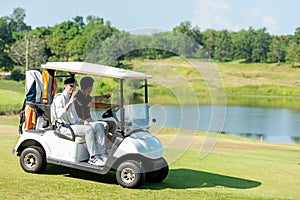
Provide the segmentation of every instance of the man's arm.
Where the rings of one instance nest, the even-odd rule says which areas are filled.
[[[107,99],[111,97],[111,94],[103,94],[105,95],[97,96],[92,97],[94,101],[98,101],[103,99]]]
[[[58,95],[54,98],[53,104],[54,106],[54,110],[56,118],[60,119],[66,112],[63,96],[62,94]]]
[[[74,102],[76,100],[75,95],[76,94],[72,94],[72,95],[69,102],[65,102],[65,100],[63,94],[62,94],[58,96],[54,99],[54,103],[53,101],[55,107],[56,117],[60,119],[61,118],[62,118],[69,109],[70,107]]]
[[[99,103],[95,102],[94,105],[94,107],[98,109],[103,109],[110,108],[114,105],[112,104],[100,103],[99,101]]]
[[[112,104],[103,103],[99,102],[95,102],[103,99],[107,99],[111,97],[111,94],[104,94],[106,95],[97,96],[93,96],[91,101],[88,105],[89,107],[93,107],[99,109],[103,109],[110,108],[114,105]]]

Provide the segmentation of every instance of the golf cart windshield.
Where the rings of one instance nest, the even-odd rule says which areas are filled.
[[[149,108],[148,104],[136,104],[134,105],[126,105],[125,108],[125,126],[126,130],[130,130],[140,128],[144,128],[149,126]]]
[[[123,127],[123,132],[127,133],[133,130],[149,127],[150,126],[149,115],[149,109],[147,93],[147,80],[121,80],[120,83],[123,92],[120,91],[119,87],[115,87],[114,91],[108,91],[112,94],[111,101],[114,104],[119,104],[121,99],[123,99],[123,106],[119,108],[112,109],[104,111],[96,108],[92,109],[92,117],[99,120],[104,118],[113,117],[118,124]],[[105,80],[100,80],[98,84],[95,89],[101,88],[102,83],[107,81]],[[122,117],[122,111],[124,115]],[[120,97],[123,96],[123,98]]]

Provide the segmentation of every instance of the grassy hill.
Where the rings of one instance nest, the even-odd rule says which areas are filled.
[[[126,64],[133,65],[133,68],[154,75],[154,82],[158,82],[161,86],[149,92],[154,92],[154,95],[149,96],[156,102],[163,103],[164,99],[169,100],[171,95],[179,94],[179,98],[186,99],[186,95],[191,97],[196,96],[196,100],[186,103],[194,103],[195,101],[201,104],[210,104],[213,97],[218,98],[218,95],[224,94],[226,100],[226,104],[231,105],[256,106],[265,107],[285,107],[299,110],[300,86],[300,82],[299,78],[300,72],[300,68],[292,68],[289,64],[276,65],[278,64],[254,63],[247,64],[237,62],[217,63],[195,60],[187,60],[180,57],[173,57],[173,58],[161,60],[134,60]],[[173,97],[173,103],[177,103]],[[160,96],[157,98],[154,96]]]

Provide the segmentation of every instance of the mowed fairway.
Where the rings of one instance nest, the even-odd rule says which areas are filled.
[[[200,148],[206,133],[198,132],[193,136],[185,135],[191,140],[191,144],[187,150],[180,150],[182,154],[178,159],[170,163],[170,170],[168,178],[160,184],[145,183],[140,189],[126,189],[116,184],[114,171],[104,176],[79,171],[53,165],[48,165],[43,174],[32,174],[24,172],[19,165],[19,157],[10,153],[18,139],[17,126],[18,116],[0,116],[0,138],[1,142],[0,149],[0,199],[296,199],[300,199],[299,187],[300,183],[300,145],[284,145],[264,143],[222,135],[213,149],[204,159],[199,157]],[[176,137],[176,129],[163,129],[156,133],[166,147],[167,159],[180,148],[180,144],[174,149],[170,144]]]
[[[0,79],[0,97],[1,95],[0,102],[0,115],[2,115],[6,113],[19,112],[17,111],[21,110],[22,106],[24,100],[25,86],[23,82],[19,82],[8,80],[6,80]]]

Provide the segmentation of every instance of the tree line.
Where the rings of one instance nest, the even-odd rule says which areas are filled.
[[[188,58],[205,59],[210,59],[223,62],[233,61],[237,60],[241,62],[261,62],[276,63],[289,62],[295,68],[300,61],[300,27],[296,28],[293,35],[272,35],[267,32],[266,28],[258,29],[251,27],[235,32],[224,30],[217,31],[212,29],[201,31],[199,27],[193,27],[190,22],[186,21],[181,23],[171,31],[154,33],[150,35],[139,35],[131,34],[125,31],[121,31],[111,25],[110,21],[106,21],[102,18],[94,16],[88,16],[85,20],[82,16],[77,16],[70,20],[55,25],[51,27],[38,27],[33,29],[24,22],[26,16],[24,8],[15,8],[10,16],[4,16],[0,18],[0,69],[7,71],[13,71],[18,66],[18,70],[25,70],[35,68],[48,61],[88,61],[117,66],[121,67],[122,60],[137,58],[157,59],[162,58],[166,58],[180,55]]]

